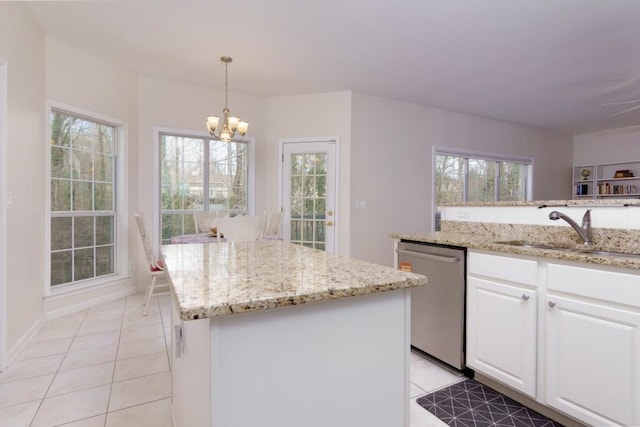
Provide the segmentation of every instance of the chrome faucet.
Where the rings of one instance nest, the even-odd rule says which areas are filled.
[[[549,219],[554,220],[563,219],[579,234],[583,241],[584,245],[592,245],[591,219],[590,214],[591,209],[587,209],[582,219],[582,225],[580,226],[572,219],[566,215],[562,213],[557,211],[553,211],[549,213]]]

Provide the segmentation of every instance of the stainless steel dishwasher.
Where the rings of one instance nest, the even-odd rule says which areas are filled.
[[[465,316],[466,268],[466,248],[431,244],[419,242],[400,241],[397,251],[399,268],[417,273],[426,275],[429,282],[425,285],[412,289],[411,304],[411,345],[420,350],[459,370],[465,369]]]

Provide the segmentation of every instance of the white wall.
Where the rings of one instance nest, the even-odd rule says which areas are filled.
[[[42,318],[42,296],[44,268],[44,251],[42,237],[44,233],[44,170],[45,100],[45,43],[44,36],[33,20],[24,3],[18,2],[0,2],[0,55],[7,61],[8,73],[7,134],[7,188],[13,195],[13,204],[7,214],[7,244],[8,250],[7,267],[7,346],[10,360],[18,349],[21,340]]]
[[[278,157],[280,139],[287,139],[321,137],[337,137],[339,141],[339,181],[336,225],[337,243],[336,254],[350,255],[350,231],[350,194],[351,106],[351,93],[347,91],[327,93],[276,97],[269,98],[267,106],[268,116],[268,126],[267,139],[264,150],[260,152],[266,167],[262,176],[264,183],[260,200],[269,209],[277,208],[279,192],[279,168],[281,163]]]
[[[575,135],[573,139],[573,161],[575,165],[582,165],[598,163],[611,163],[629,161],[636,161],[640,160],[640,127],[631,127],[601,132],[585,134]]]
[[[435,108],[431,108],[362,94],[354,93],[352,103],[351,204],[358,198],[366,200],[367,209],[351,209],[351,256],[391,266],[393,262],[389,232],[422,232],[431,231],[433,146],[446,146],[478,152],[497,153],[534,158],[534,199],[570,199],[570,182],[572,158],[572,137],[537,129]]]

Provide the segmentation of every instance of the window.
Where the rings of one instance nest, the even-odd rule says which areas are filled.
[[[435,152],[435,164],[434,206],[436,206],[436,230],[439,230],[439,217],[438,206],[467,202],[514,201],[528,200],[531,196],[530,180],[532,159],[517,159],[491,155],[475,154],[456,152],[447,152],[443,150]]]
[[[160,213],[162,243],[168,243],[173,236],[195,233],[194,211],[222,211],[232,214],[249,214],[249,143],[242,141],[225,142],[203,137],[193,137],[160,132]]]
[[[118,266],[117,259],[118,248],[117,243],[117,189],[116,180],[117,158],[116,153],[118,130],[117,125],[53,108],[50,113],[50,265],[50,282],[51,288],[99,279],[116,274]]]

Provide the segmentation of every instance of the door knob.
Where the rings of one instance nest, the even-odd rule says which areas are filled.
[[[326,224],[326,226],[332,226],[334,225],[333,221],[327,221]]]
[[[548,306],[552,308],[556,306],[556,303],[552,301],[549,301],[548,304]]]
[[[333,216],[333,211],[328,211],[327,214],[327,216]]]
[[[524,293],[521,297],[523,301],[526,301],[530,299],[530,296],[529,296],[525,294]]]

